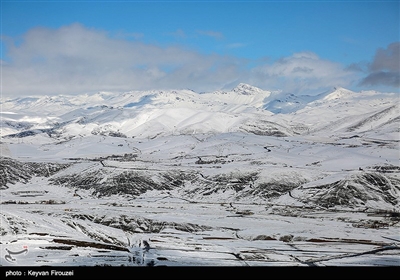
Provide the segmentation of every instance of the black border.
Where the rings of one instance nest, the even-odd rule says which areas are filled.
[[[359,279],[398,279],[400,272],[400,255],[399,258],[399,266],[394,266],[384,267],[378,266],[370,267],[366,266],[354,267],[291,267],[284,266],[280,267],[221,267],[199,266],[190,267],[188,266],[181,267],[177,266],[142,267],[106,266],[97,267],[81,266],[46,266],[40,267],[36,266],[30,267],[0,266],[0,270],[1,279],[9,279],[28,278],[47,279],[51,278],[58,279],[82,279],[86,278],[127,279],[200,279],[288,279],[316,279],[320,280],[327,279],[350,279],[354,280]],[[64,271],[73,271],[73,276],[38,276],[28,275],[28,271],[46,272],[50,275],[51,270]],[[17,271],[22,276],[11,276],[5,277],[8,271]]]

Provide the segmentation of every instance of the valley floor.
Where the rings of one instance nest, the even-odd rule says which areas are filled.
[[[2,204],[1,265],[36,266],[50,265],[61,266],[157,266],[162,265],[173,266],[400,266],[399,227],[398,218],[382,213],[367,212],[329,211],[267,204],[217,203],[209,203],[205,202],[193,203],[166,195],[140,197],[133,199],[114,197],[93,199],[84,192],[80,192],[80,197],[76,197],[73,193],[64,191],[62,198],[64,203],[47,204],[43,202],[34,202],[26,204]],[[4,232],[5,224],[13,233]],[[45,201],[50,192],[40,197]]]
[[[8,143],[7,148],[13,158],[2,157],[3,184],[1,189],[0,266],[400,266],[399,188],[396,143],[353,138],[314,141],[296,138],[282,138],[228,134],[215,136],[173,136],[144,141],[114,138],[78,139],[56,144],[36,144],[27,138],[24,143]]]

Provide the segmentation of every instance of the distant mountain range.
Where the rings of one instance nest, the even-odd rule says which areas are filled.
[[[397,93],[382,93],[374,91],[353,92],[343,88],[335,88],[330,91],[313,96],[288,94],[264,90],[242,83],[230,91],[218,91],[207,93],[197,93],[190,90],[150,91],[134,91],[122,93],[101,92],[74,96],[38,96],[1,100],[1,137],[23,137],[40,134],[57,139],[63,138],[80,137],[97,134],[118,137],[156,137],[161,135],[232,132],[239,131],[263,135],[285,136],[311,134],[322,134],[328,137],[330,133],[341,133],[352,136],[359,133],[372,134],[376,137],[383,134],[393,138],[399,133],[399,98]]]

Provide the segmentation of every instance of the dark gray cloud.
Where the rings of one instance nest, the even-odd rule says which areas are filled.
[[[375,72],[376,71],[380,71],[399,72],[400,62],[400,42],[394,42],[389,45],[385,50],[381,48],[377,50],[373,61],[370,67],[371,71]]]
[[[374,58],[372,62],[368,68],[368,74],[360,83],[360,85],[365,86],[372,86],[379,85],[395,87],[400,87],[400,77],[399,79],[400,71],[400,42],[394,42],[389,45],[386,49],[381,48],[376,51]]]
[[[363,79],[361,85],[370,86],[379,85],[383,85],[395,87],[400,87],[400,79],[399,72],[391,72],[380,71],[376,72],[373,72]]]

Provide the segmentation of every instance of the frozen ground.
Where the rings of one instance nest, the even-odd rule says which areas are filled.
[[[92,107],[72,99],[67,104],[41,99],[60,106],[51,112],[50,105],[35,115],[32,100],[3,102],[0,171],[1,204],[0,223],[1,266],[293,266],[400,266],[400,199],[398,107],[394,96],[368,92],[358,97],[343,89],[300,103],[264,102],[273,94],[242,85],[228,93],[215,92],[217,108],[210,109],[210,99],[191,100],[197,96],[186,91],[181,94],[159,94],[152,99],[148,93],[131,101],[132,95],[119,95],[120,108]],[[104,93],[85,99],[89,102],[112,100],[110,93]],[[326,113],[318,119],[316,113]]]

